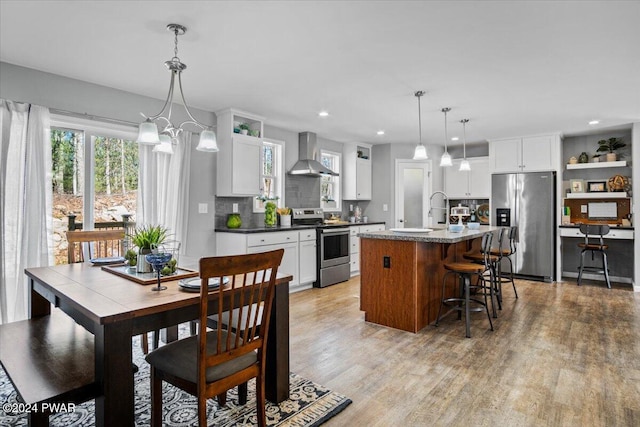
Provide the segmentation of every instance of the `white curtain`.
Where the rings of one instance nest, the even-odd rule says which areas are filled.
[[[28,282],[24,272],[24,268],[53,265],[52,216],[52,171],[49,110],[44,107],[0,99],[0,228],[0,324],[25,319],[29,314],[29,293]]]
[[[138,199],[136,221],[137,225],[162,225],[168,228],[171,235],[169,239],[181,242],[181,253],[185,252],[188,222],[189,186],[191,151],[193,133],[184,131],[180,136],[180,140],[173,148],[175,152],[171,155],[160,153],[153,153],[151,146],[140,145],[139,154],[139,174]]]

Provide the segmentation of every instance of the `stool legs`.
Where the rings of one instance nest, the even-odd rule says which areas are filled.
[[[604,272],[606,283],[608,288],[611,289],[611,287],[608,270],[607,254],[603,250],[602,254],[603,258],[603,264]]]
[[[597,251],[601,253],[602,257],[602,271],[596,271],[604,273],[607,288],[611,289],[611,285],[609,276],[607,255],[605,251]],[[597,267],[586,267],[584,264],[584,257],[588,249],[582,249],[581,254],[577,284],[579,287],[581,284],[581,280],[584,269],[590,270],[597,269]],[[590,250],[593,260],[595,251],[591,250]]]

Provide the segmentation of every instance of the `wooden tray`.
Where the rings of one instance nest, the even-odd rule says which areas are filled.
[[[157,284],[157,272],[147,273],[140,273],[136,272],[135,267],[131,267],[122,264],[120,265],[116,265],[102,266],[102,270],[103,270],[143,285],[152,285]],[[199,276],[199,271],[188,269],[180,267],[177,267],[175,273],[168,276],[160,276],[160,282],[172,281],[187,278]]]

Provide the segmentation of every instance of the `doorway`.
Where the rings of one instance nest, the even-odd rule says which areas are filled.
[[[396,181],[395,219],[394,223],[396,228],[424,228],[429,226],[428,211],[429,213],[429,194],[431,194],[431,161],[407,160],[396,159],[395,171],[396,173]]]

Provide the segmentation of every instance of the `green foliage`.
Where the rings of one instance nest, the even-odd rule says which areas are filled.
[[[137,228],[133,234],[129,236],[133,244],[139,248],[139,250],[147,250],[151,249],[153,244],[154,247],[163,243],[168,238],[168,229],[159,225],[144,225]]]
[[[249,125],[247,123],[243,123],[239,125],[239,129],[243,129],[249,131],[250,129]]]
[[[617,150],[626,146],[622,138],[611,137],[613,138],[599,140],[598,142],[599,146],[596,151],[599,152],[604,152],[613,153]]]

